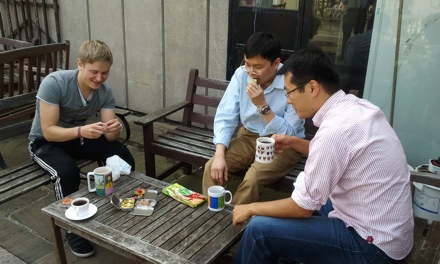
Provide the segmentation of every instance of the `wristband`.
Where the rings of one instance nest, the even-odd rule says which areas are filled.
[[[80,145],[83,145],[84,144],[84,140],[82,136],[81,138],[81,127],[83,126],[79,126],[77,130],[77,136],[80,140]]]

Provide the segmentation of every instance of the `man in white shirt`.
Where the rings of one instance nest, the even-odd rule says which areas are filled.
[[[313,124],[319,128],[311,142],[294,136],[274,135],[277,153],[292,148],[308,157],[304,170],[298,177],[290,198],[274,201],[235,206],[233,213],[233,225],[241,225],[253,216],[246,229],[238,252],[235,259],[237,263],[275,263],[279,257],[305,263],[395,263],[405,257],[412,248],[414,227],[409,177],[406,159],[401,143],[380,108],[363,99],[344,93],[339,87],[339,77],[332,59],[319,48],[309,47],[295,53],[287,60],[278,74],[285,74],[285,88],[288,100],[301,118],[313,117]]]

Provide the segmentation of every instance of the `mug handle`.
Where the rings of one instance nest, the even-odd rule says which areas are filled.
[[[88,188],[89,192],[94,192],[96,191],[96,187],[92,189],[91,186],[90,177],[91,175],[94,176],[94,173],[93,172],[89,172],[88,174],[87,172],[87,178]]]
[[[229,204],[233,201],[232,200],[233,197],[231,192],[227,190],[225,190],[225,198],[227,193],[228,195],[229,193],[230,199],[227,201],[225,201],[225,204]]]

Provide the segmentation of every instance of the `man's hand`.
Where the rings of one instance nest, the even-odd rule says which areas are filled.
[[[279,154],[283,152],[284,150],[291,149],[292,141],[292,137],[287,135],[281,134],[275,134],[271,137],[274,139],[275,139],[275,153]]]
[[[285,150],[292,149],[301,154],[307,157],[309,153],[309,149],[310,141],[296,136],[291,136],[280,134],[275,134],[271,137],[276,140],[275,141],[275,153],[279,154],[280,153],[281,153]]]
[[[226,161],[223,156],[214,156],[214,160],[211,166],[211,177],[214,181],[217,184],[223,186],[227,183],[228,179],[228,170]]]
[[[241,205],[235,205],[233,211],[233,225],[235,226],[239,226],[245,224],[243,223],[252,217],[252,215],[250,210],[250,206],[252,206],[252,204],[245,204]]]
[[[297,205],[295,201],[290,197],[282,199],[273,201],[261,202],[257,202],[249,204],[235,205],[233,212],[233,217],[232,221],[234,226],[239,226],[243,224],[253,216],[255,215],[275,217],[282,218],[308,218],[313,214],[314,210],[308,210],[304,209]]]
[[[118,119],[112,119],[108,121],[104,124],[104,133],[112,133],[119,132],[121,131],[123,126],[122,125],[119,121]]]
[[[251,82],[250,84],[249,82],[246,88],[246,92],[249,97],[254,105],[259,109],[265,105],[267,105],[264,95],[264,90],[257,84]]]
[[[98,138],[103,134],[105,133],[105,123],[101,122],[96,122],[98,123],[89,124],[81,127],[80,132],[81,137],[83,138],[94,139]]]

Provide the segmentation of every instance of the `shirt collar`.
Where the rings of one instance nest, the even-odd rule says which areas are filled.
[[[313,123],[316,127],[320,127],[323,121],[325,116],[332,106],[346,95],[342,90],[340,90],[334,94],[327,99],[327,100],[321,107],[317,112],[312,119]]]
[[[94,94],[95,90],[92,90],[92,91],[88,98],[84,98],[79,87],[78,83],[77,82],[77,87],[79,95],[81,99],[83,106],[87,106],[87,104],[92,98]]]

